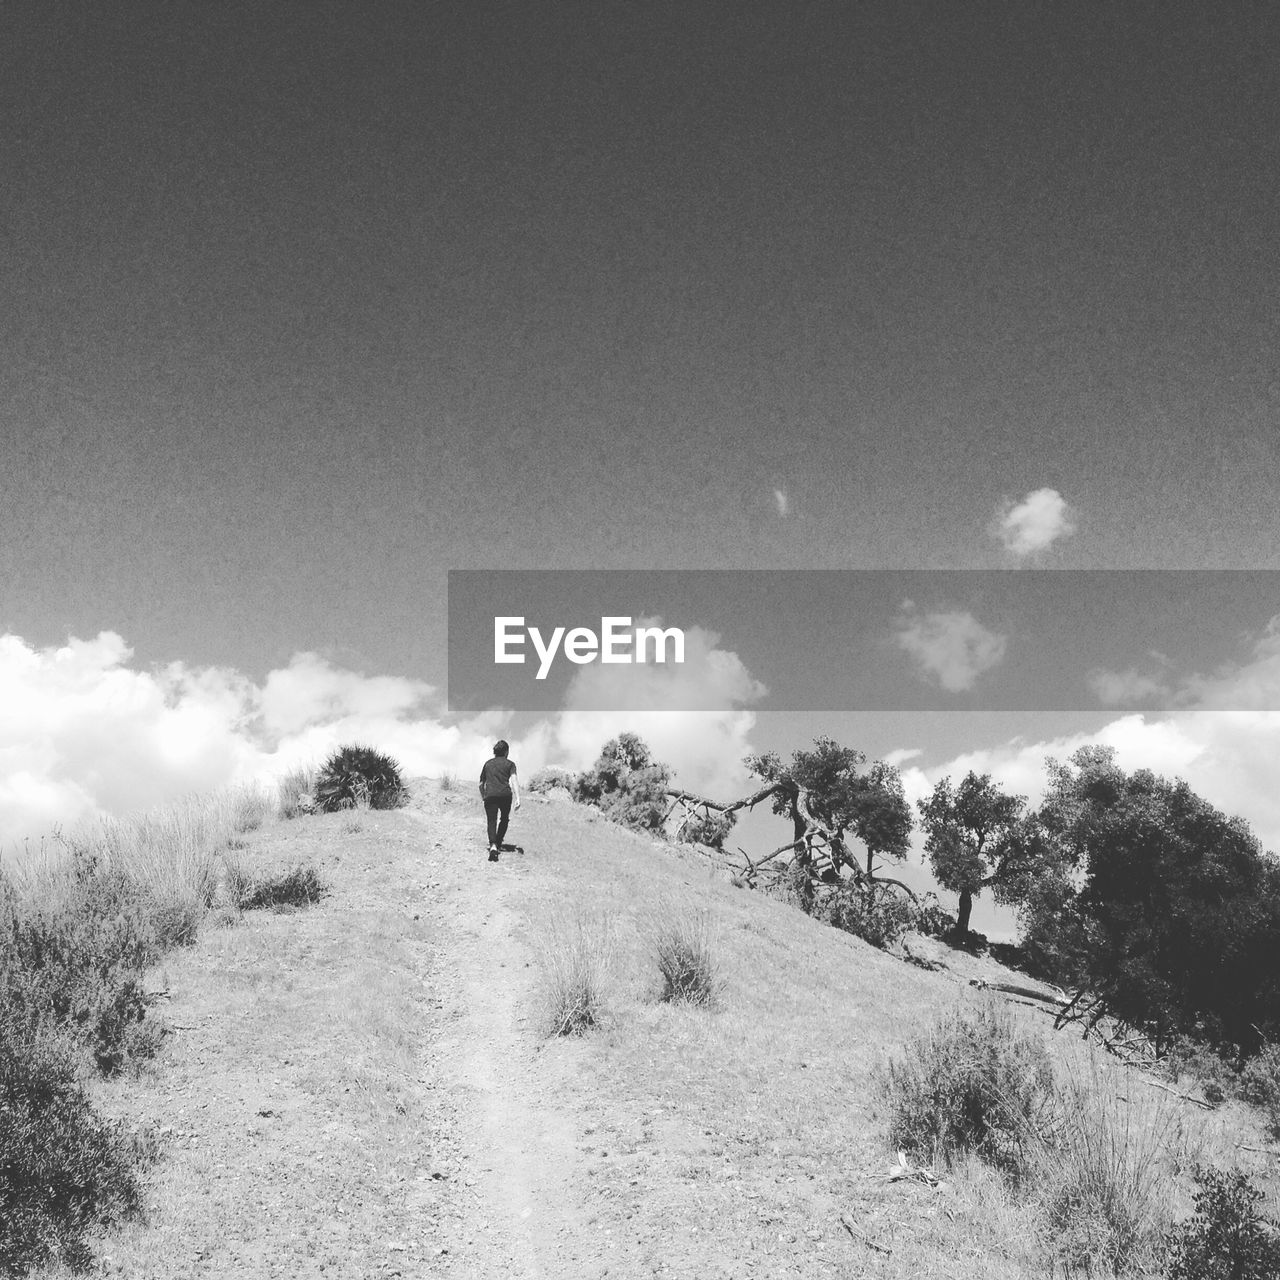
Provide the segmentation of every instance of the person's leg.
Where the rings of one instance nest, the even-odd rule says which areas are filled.
[[[487,823],[489,849],[493,848],[501,841],[498,832],[498,815],[501,802],[499,798],[493,797],[486,797],[484,801]]]
[[[508,796],[497,799],[499,818],[496,843],[500,846],[505,838],[508,826],[512,801],[512,797]]]

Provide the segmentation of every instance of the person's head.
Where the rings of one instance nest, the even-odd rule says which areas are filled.
[[[500,740],[493,745],[493,752],[496,757],[507,757],[509,750],[509,744],[504,740]]]

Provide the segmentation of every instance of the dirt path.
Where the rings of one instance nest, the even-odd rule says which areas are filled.
[[[210,924],[194,948],[171,954],[151,978],[165,996],[156,1010],[173,1028],[158,1059],[140,1078],[98,1082],[94,1089],[105,1112],[158,1135],[161,1154],[149,1186],[147,1223],[130,1226],[101,1245],[105,1272],[130,1278],[418,1277],[570,1280],[651,1275],[620,1239],[623,1214],[600,1200],[580,1148],[585,1115],[575,1083],[577,1046],[546,1048],[529,1023],[536,979],[525,912],[562,891],[534,851],[488,864],[476,805],[431,787],[406,811],[309,819],[256,832],[239,855],[251,872],[314,864],[332,889],[321,905],[291,914],[248,913],[231,929]]]
[[[459,1107],[454,1138],[463,1186],[475,1188],[475,1235],[458,1252],[455,1274],[538,1278],[585,1275],[584,1213],[578,1197],[581,1178],[576,1121],[565,1107],[557,1105],[540,1062],[540,1045],[529,1024],[535,997],[536,970],[526,933],[525,910],[555,888],[530,856],[508,851],[497,865],[487,862],[476,815],[461,802],[409,810],[439,842],[432,863],[442,961],[434,977],[443,1000],[444,1026],[431,1047],[432,1069]]]

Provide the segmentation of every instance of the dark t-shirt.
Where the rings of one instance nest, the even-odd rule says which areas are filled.
[[[484,798],[503,798],[511,796],[510,777],[517,772],[515,763],[507,757],[493,757],[487,761],[481,769],[480,782]]]

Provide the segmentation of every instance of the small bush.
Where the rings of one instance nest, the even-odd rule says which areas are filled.
[[[75,1052],[68,1042],[51,1028],[23,1016],[11,1006],[0,1006],[0,1197],[0,1273],[16,1276],[43,1265],[61,1263],[84,1269],[91,1259],[88,1241],[92,1232],[137,1215],[140,1203],[138,1169],[145,1157],[142,1145],[99,1117],[76,1078]]]
[[[312,767],[301,767],[290,771],[279,780],[278,786],[279,798],[278,808],[281,818],[290,819],[313,811],[316,770]]]
[[[897,943],[907,931],[914,927],[917,914],[912,902],[902,894],[885,888],[867,890],[850,883],[842,883],[823,895],[814,913],[832,925],[861,938],[874,947],[885,949]]]
[[[930,892],[925,894],[920,904],[913,928],[926,937],[942,938],[955,930],[957,923],[956,915],[942,908],[935,894]]]
[[[457,779],[451,772],[444,772],[439,778],[437,783],[438,789],[441,793],[449,793],[455,791],[458,785]]]
[[[158,957],[164,943],[146,904],[132,898],[114,876],[78,882],[62,901],[33,906],[20,902],[10,888],[0,881],[0,1002],[31,1024],[62,1026],[85,1045],[103,1074],[114,1074],[130,1062],[151,1055],[158,1044],[158,1031],[143,1022],[147,1016],[142,971]]]
[[[648,925],[664,985],[662,1000],[704,1005],[713,1003],[720,989],[712,942],[712,923],[710,913],[687,907],[664,904],[654,910]]]
[[[611,949],[608,931],[604,924],[593,925],[580,916],[571,918],[557,916],[552,918],[541,943],[538,956],[541,984],[541,1002],[540,1021],[547,1036],[580,1035],[600,1024],[605,1005],[604,992]]]
[[[527,790],[532,793],[546,793],[556,789],[562,789],[572,792],[576,776],[569,770],[554,766],[547,766],[535,772],[527,784]]]
[[[890,1111],[890,1144],[928,1161],[950,1163],[968,1151],[1016,1177],[1026,1170],[1034,1137],[1053,1116],[1054,1078],[1043,1040],[1022,1033],[1011,1013],[992,1003],[974,1009],[947,1013],[929,1031],[907,1043],[902,1059],[890,1060],[880,1086]]]
[[[1195,1217],[1168,1237],[1170,1252],[1169,1280],[1274,1280],[1280,1273],[1280,1226],[1257,1212],[1264,1195],[1239,1171],[1227,1172],[1211,1167],[1199,1167],[1194,1175],[1200,1189],[1195,1198]]]
[[[398,764],[389,757],[364,746],[346,746],[335,751],[321,768],[316,779],[313,793],[316,808],[322,812],[330,813],[367,804],[372,809],[388,809],[402,806],[408,800]]]
[[[272,876],[252,877],[239,868],[229,866],[226,885],[229,899],[239,910],[299,908],[318,903],[329,891],[314,868],[299,866]]]

